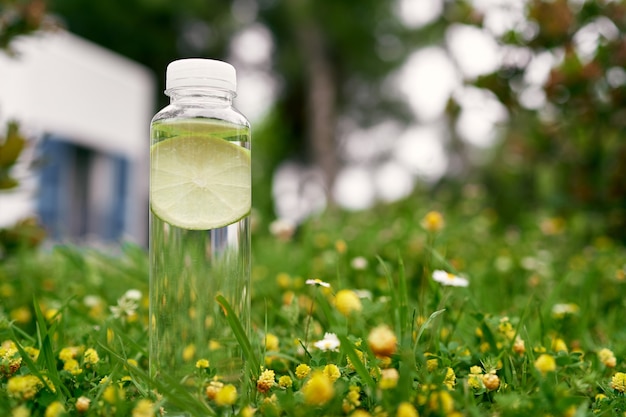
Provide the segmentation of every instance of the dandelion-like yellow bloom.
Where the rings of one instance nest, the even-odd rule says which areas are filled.
[[[257,384],[257,390],[262,393],[267,393],[275,384],[275,372],[272,370],[264,370],[259,377]]]
[[[398,407],[396,416],[399,417],[419,417],[419,415],[416,409],[411,403],[407,402],[401,402]]]
[[[273,334],[269,333],[265,335],[265,347],[267,351],[278,351],[279,349],[279,341],[278,337]]]
[[[296,367],[295,372],[295,374],[298,379],[302,379],[306,378],[309,374],[311,370],[310,366],[306,364],[300,364]]]
[[[231,384],[227,384],[220,390],[215,397],[215,403],[220,406],[229,406],[234,404],[237,400],[237,391],[235,386]]]
[[[616,358],[614,354],[611,350],[607,348],[604,348],[599,351],[598,352],[598,357],[601,362],[606,366],[610,368],[614,368],[616,365]]]
[[[55,402],[50,403],[46,409],[44,416],[47,417],[61,417],[66,411],[62,403],[58,401],[53,401]]]
[[[77,398],[75,406],[77,411],[80,413],[84,413],[88,411],[91,403],[90,399],[84,396],[81,396]]]
[[[537,358],[534,363],[535,368],[543,374],[545,375],[546,373],[551,372],[556,370],[556,362],[553,356],[548,354],[543,353]]]
[[[304,385],[301,390],[304,396],[304,403],[311,405],[320,406],[325,404],[332,399],[335,393],[332,381],[322,372],[313,372],[311,377]]]
[[[329,364],[324,367],[323,372],[331,381],[331,382],[335,382],[341,375],[341,373],[338,366],[334,364]]]
[[[442,230],[445,226],[445,222],[443,216],[440,212],[436,211],[429,211],[423,218],[421,222],[422,227],[429,232],[433,233]]]
[[[612,377],[611,382],[611,388],[622,393],[626,392],[626,373],[620,372],[618,372]]]
[[[140,399],[132,410],[132,417],[154,417],[155,414],[154,409],[154,404],[150,400],[146,399]]]
[[[387,357],[393,355],[397,349],[397,337],[388,325],[379,325],[370,331],[367,341],[369,347],[374,354],[378,357]]]
[[[399,372],[394,368],[389,368],[381,371],[381,378],[379,382],[379,387],[383,390],[395,388],[397,386],[399,378]]]
[[[92,348],[88,348],[85,352],[83,356],[84,358],[84,363],[93,365],[99,362],[99,356],[96,350]]]
[[[278,384],[281,388],[286,389],[291,388],[293,384],[293,381],[290,376],[286,375],[284,375],[280,377],[278,381]]]
[[[28,375],[18,375],[10,378],[7,383],[7,390],[10,395],[25,400],[32,399],[43,386],[42,382],[35,376],[30,374]]]
[[[205,369],[209,368],[210,364],[208,360],[206,358],[202,358],[202,359],[197,360],[195,366],[198,369]]]
[[[354,313],[359,313],[362,309],[362,304],[358,296],[353,290],[345,289],[338,291],[335,297],[335,305],[338,311],[342,314],[347,317],[351,316]]]

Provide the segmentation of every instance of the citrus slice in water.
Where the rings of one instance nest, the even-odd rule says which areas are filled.
[[[151,153],[150,201],[153,213],[164,221],[180,228],[196,230],[208,230],[228,225],[246,216],[251,210],[251,160],[249,150],[220,138],[211,136],[186,136],[161,141],[152,146]]]

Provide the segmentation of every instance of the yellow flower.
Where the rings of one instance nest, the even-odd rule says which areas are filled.
[[[132,410],[132,417],[154,417],[155,414],[154,409],[154,404],[150,400],[144,399],[140,399]]]
[[[445,222],[442,214],[436,211],[429,211],[424,217],[421,222],[422,227],[429,232],[437,232],[443,229],[445,225]]]
[[[616,365],[616,358],[614,354],[610,349],[604,348],[599,351],[598,352],[598,357],[601,362],[606,366],[610,368],[614,368]]]
[[[626,373],[620,372],[618,372],[612,377],[611,382],[611,388],[622,393],[626,392]]]
[[[53,401],[55,402],[50,403],[46,409],[44,416],[47,417],[61,417],[66,411],[62,403],[58,401]]]
[[[339,254],[343,254],[345,253],[347,249],[347,245],[345,241],[341,239],[335,242],[335,248]]]
[[[371,417],[371,414],[365,410],[361,409],[356,409],[351,415],[350,413],[350,417]]]
[[[361,405],[360,398],[360,388],[357,386],[350,386],[349,391],[345,398],[343,399],[342,404],[342,409],[346,415],[357,407]]]
[[[7,383],[7,390],[10,395],[25,400],[32,399],[43,386],[43,383],[35,376],[30,374],[28,375],[18,375],[10,378]]]
[[[59,359],[65,362],[66,361],[72,359],[76,359],[83,352],[84,348],[85,347],[81,347],[73,346],[72,347],[68,347],[62,348],[60,352],[59,353]]]
[[[444,390],[445,391],[440,391],[431,393],[429,399],[428,403],[430,410],[435,411],[441,411],[445,414],[451,413],[454,409],[454,402],[449,392]]]
[[[556,337],[552,340],[552,347],[551,345],[552,350],[556,352],[560,352],[562,351],[567,353],[568,352],[568,348],[566,344],[563,339]]]
[[[397,412],[397,417],[419,417],[419,415],[417,411],[413,405],[411,403],[407,402],[403,402],[399,404]]]
[[[498,376],[494,373],[489,373],[482,376],[482,381],[484,385],[487,390],[492,391],[498,389],[500,385],[500,380]]]
[[[222,389],[218,391],[217,395],[215,397],[215,403],[220,406],[228,406],[232,405],[236,402],[237,398],[237,391],[235,386],[231,384],[226,384]]]
[[[367,342],[370,348],[377,357],[384,357],[393,355],[397,349],[397,338],[393,331],[386,325],[379,325],[370,331]]]
[[[523,339],[519,336],[517,336],[514,342],[513,347],[513,351],[518,354],[521,355],[525,353],[525,343]]]
[[[335,382],[341,375],[341,373],[337,365],[333,364],[329,364],[324,367],[324,368],[322,372],[332,381],[330,382]]]
[[[391,389],[396,387],[399,379],[399,374],[396,368],[390,368],[389,369],[385,369],[381,371],[381,378],[379,382],[379,387],[384,390],[387,389]]]
[[[264,370],[259,377],[257,384],[257,390],[262,393],[267,393],[275,384],[275,372],[272,370]]]
[[[286,375],[284,375],[279,378],[278,383],[281,388],[291,388],[293,384],[293,382],[290,376]]]
[[[223,387],[224,385],[222,382],[218,381],[211,381],[207,387],[206,388],[205,392],[209,400],[214,400],[219,392]]]
[[[198,359],[200,360],[196,361],[195,367],[199,369],[205,369],[209,368],[209,362],[207,359],[203,358],[204,359]]]
[[[267,351],[278,351],[279,349],[279,341],[278,337],[270,333],[267,333],[265,337],[265,347]]]
[[[82,373],[83,371],[80,367],[80,366],[77,360],[73,359],[69,359],[64,362],[63,370],[70,372],[73,375],[78,375]]]
[[[534,363],[535,368],[543,374],[545,375],[546,373],[551,372],[556,370],[556,362],[553,356],[544,353],[539,356]]]
[[[297,378],[302,379],[306,378],[309,374],[311,370],[310,366],[309,366],[305,364],[300,364],[295,368],[295,373]]]
[[[311,405],[324,405],[334,397],[334,389],[332,381],[322,372],[319,371],[312,374],[311,378],[306,382],[302,388],[302,392],[304,396],[304,403]]]
[[[23,404],[12,410],[11,417],[30,417],[31,415],[30,410],[25,406]]]
[[[428,359],[426,362],[426,367],[428,372],[432,372],[437,369],[439,364],[438,359],[434,358],[435,359]]]
[[[85,351],[84,356],[84,362],[87,364],[95,364],[99,362],[99,356],[96,350],[92,348],[90,348]]]
[[[448,389],[453,390],[455,386],[456,382],[456,376],[454,371],[452,368],[448,367],[447,369],[445,378],[443,383],[445,384]]]
[[[241,414],[242,417],[253,417],[256,412],[256,409],[252,407],[249,404],[242,409],[240,414]]]
[[[356,293],[352,290],[344,289],[337,292],[335,298],[335,305],[338,311],[345,316],[348,317],[354,313],[360,312],[362,309],[362,305],[360,300]]]
[[[122,389],[116,385],[112,384],[106,387],[104,391],[102,396],[104,400],[108,403],[113,405],[122,399],[124,395]]]
[[[196,353],[196,346],[193,344],[188,344],[183,350],[182,357],[185,362],[190,362],[194,357]]]
[[[77,411],[80,413],[84,413],[87,412],[90,406],[91,400],[88,398],[84,396],[79,396],[81,397],[77,398],[75,406]]]

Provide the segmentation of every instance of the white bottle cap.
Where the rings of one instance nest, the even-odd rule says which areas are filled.
[[[236,71],[233,66],[225,62],[216,60],[196,58],[189,58],[173,61],[167,66],[166,75],[166,90],[181,87],[209,87],[225,89],[235,92],[237,84],[236,81]]]

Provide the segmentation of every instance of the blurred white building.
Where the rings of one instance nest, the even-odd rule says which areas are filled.
[[[29,136],[35,139],[15,170],[23,183],[18,191],[0,193],[0,228],[29,215],[38,215],[53,239],[80,241],[91,239],[106,241],[129,240],[144,244],[147,240],[149,123],[155,108],[154,75],[144,67],[65,31],[27,36],[15,42],[16,57],[0,55],[0,132],[4,131],[7,120],[16,120]],[[36,161],[35,170],[24,167],[32,161]]]

